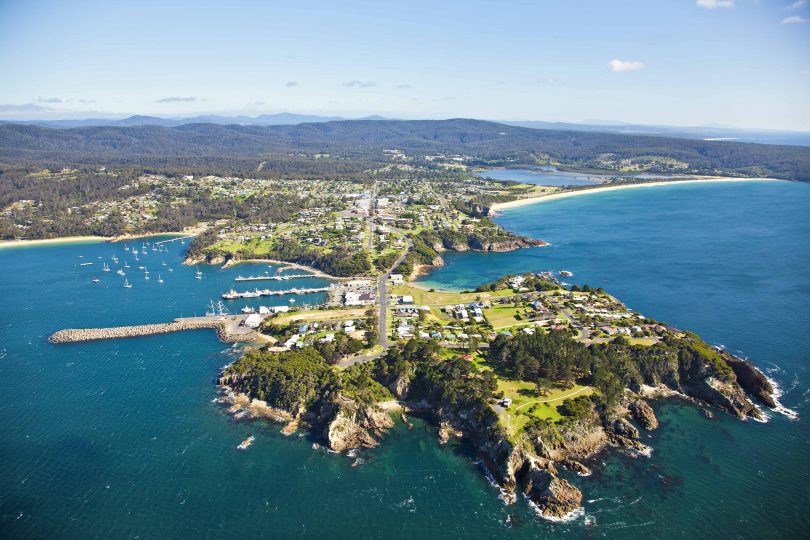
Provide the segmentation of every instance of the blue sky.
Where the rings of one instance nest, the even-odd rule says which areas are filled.
[[[592,119],[680,125],[726,125],[757,128],[810,130],[810,2],[789,0],[658,0],[410,1],[405,2],[276,0],[256,1],[95,1],[0,0],[0,118],[29,119],[149,114],[171,116],[205,113],[250,114],[289,112],[358,116],[373,114],[405,118],[468,117],[511,120],[582,121]]]

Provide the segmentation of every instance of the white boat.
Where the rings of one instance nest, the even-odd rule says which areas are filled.
[[[125,279],[124,287],[127,288],[132,288],[132,284],[129,283],[128,280]]]
[[[88,266],[93,265],[93,262],[88,262],[84,263],[81,263],[80,266]]]
[[[141,270],[145,270],[145,267],[141,265],[142,266],[138,266],[138,269]]]
[[[164,279],[163,281],[161,277],[159,273],[158,279],[158,283],[162,284],[163,282],[164,284]]]
[[[128,252],[130,248],[129,247],[129,246],[125,244],[124,250]]]
[[[114,254],[111,258],[112,261],[116,263],[118,263],[119,260],[118,259]]]
[[[100,282],[100,279],[97,277],[93,277],[91,281],[94,283],[96,283]]]
[[[148,269],[146,272],[145,270],[144,278],[145,280],[149,280],[150,278],[149,279],[149,274]]]
[[[247,306],[241,308],[241,312],[247,314],[251,314],[256,312],[255,308]]]
[[[202,272],[198,270],[197,270],[195,274],[196,279],[202,279]]]
[[[125,268],[130,268],[130,266],[126,261],[125,259],[123,266]]]
[[[102,270],[105,272],[109,272],[110,270],[109,266],[105,263],[104,262]]]
[[[162,261],[161,265],[165,267],[166,266],[167,266],[166,262],[164,261]]]
[[[124,269],[118,269],[116,273],[121,276],[124,276],[125,274],[123,270]]]
[[[173,272],[173,270],[170,266],[168,269],[169,272]]]

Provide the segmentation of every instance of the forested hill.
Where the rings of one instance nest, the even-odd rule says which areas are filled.
[[[610,170],[618,167],[621,160],[655,158],[674,161],[683,173],[761,175],[810,182],[810,149],[803,147],[678,139],[662,137],[533,129],[476,120],[453,119],[416,121],[380,120],[359,120],[272,126],[189,124],[173,127],[149,126],[115,127],[103,126],[68,129],[54,129],[30,125],[0,125],[0,164],[55,163],[156,166],[179,165],[204,165],[222,161],[258,160],[282,154],[309,154],[324,153],[352,157],[379,157],[384,148],[396,148],[414,156],[442,153],[460,153],[487,160],[508,158],[527,163],[546,156],[564,165]]]

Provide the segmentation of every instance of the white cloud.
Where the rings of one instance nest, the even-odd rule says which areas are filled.
[[[696,2],[697,6],[707,9],[725,8],[729,8],[734,7],[734,0],[697,0]]]
[[[797,15],[798,16],[791,16],[786,18],[781,21],[781,24],[800,24],[808,22],[808,19],[805,18]]]
[[[636,61],[613,59],[608,64],[609,67],[614,73],[625,72],[640,70],[644,68],[644,64],[640,61]]]
[[[39,97],[34,100],[34,101],[38,103],[61,103],[64,101],[60,98],[56,97],[52,97],[48,98]]]
[[[291,88],[292,87],[298,86],[298,82],[296,81],[294,81],[290,80],[292,81],[288,81],[285,83],[285,87]]]
[[[786,9],[791,10],[796,10],[800,9],[804,7],[808,4],[808,0],[798,0],[787,6],[786,5]]]
[[[167,97],[156,100],[157,103],[172,103],[189,102],[193,102],[204,101],[197,97],[191,96],[185,97],[175,96]]]
[[[377,86],[377,82],[371,81],[353,80],[351,81],[344,82],[340,84],[346,87],[351,87],[368,88]]]

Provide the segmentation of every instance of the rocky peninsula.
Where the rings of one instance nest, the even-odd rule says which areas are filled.
[[[762,407],[778,406],[768,379],[750,363],[706,344],[695,334],[669,329],[653,344],[639,345],[621,337],[602,342],[580,343],[572,333],[563,331],[495,335],[485,348],[471,355],[447,349],[435,339],[414,338],[394,345],[385,354],[340,370],[329,365],[314,347],[282,352],[256,349],[223,370],[218,382],[224,392],[222,400],[238,418],[266,417],[286,424],[285,433],[305,428],[318,437],[322,445],[337,453],[379,445],[384,432],[395,425],[394,413],[422,414],[437,430],[438,441],[443,444],[455,437],[466,437],[478,451],[478,458],[501,488],[506,501],[512,503],[522,493],[544,519],[563,520],[579,510],[588,481],[576,481],[590,475],[598,453],[614,448],[642,458],[653,450],[642,442],[644,432],[660,428],[654,409],[657,400],[679,398],[702,407],[719,409],[740,419],[766,420]],[[506,422],[504,412],[517,410],[503,399],[503,381],[535,380],[538,376],[563,387],[577,385],[589,392],[577,391],[554,407],[554,416],[533,418],[518,429]]]

